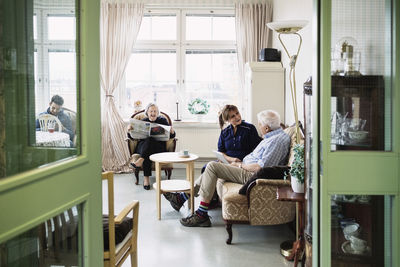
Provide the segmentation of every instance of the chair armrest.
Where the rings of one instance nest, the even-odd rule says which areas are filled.
[[[134,214],[135,219],[136,218],[138,213],[139,207],[139,201],[133,201],[128,205],[116,216],[114,220],[116,225],[122,223],[123,219],[129,214],[129,212],[133,210]]]
[[[124,140],[128,142],[127,143],[130,155],[134,154],[138,143],[138,140],[134,139],[127,138]]]
[[[171,138],[167,141],[166,142],[166,151],[169,152],[175,152],[176,147],[176,143],[177,139],[175,138]]]
[[[254,180],[248,187],[246,192],[246,196],[248,201],[249,206],[250,204],[250,198],[253,188],[260,186],[270,186],[279,187],[290,186],[291,184],[289,180],[273,179],[256,179],[258,180]]]

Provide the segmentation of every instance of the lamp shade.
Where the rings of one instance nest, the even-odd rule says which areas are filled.
[[[304,20],[288,20],[286,21],[280,21],[267,23],[267,26],[271,29],[279,33],[286,34],[292,34],[296,33],[303,28],[308,24],[308,21]]]

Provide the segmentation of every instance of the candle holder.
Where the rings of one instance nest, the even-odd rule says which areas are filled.
[[[181,121],[181,119],[179,119],[179,103],[177,100],[176,105],[176,119],[173,121]]]

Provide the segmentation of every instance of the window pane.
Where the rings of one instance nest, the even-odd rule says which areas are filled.
[[[393,196],[385,195],[333,195],[331,199],[331,266],[361,266],[365,267],[380,266],[385,266],[385,257],[390,259],[392,229],[391,220]]]
[[[70,109],[76,112],[76,74],[76,52],[49,52],[49,66],[50,96],[56,95],[60,95],[63,97],[64,101],[63,107]]]
[[[186,60],[185,71],[186,75],[185,84],[185,92],[181,96],[183,117],[187,119],[193,118],[193,115],[189,113],[187,106],[189,102],[198,97],[208,102],[210,109],[205,119],[215,121],[217,117],[218,112],[223,105],[228,103],[239,105],[239,85],[236,52],[231,50],[186,50]]]
[[[57,5],[57,11],[63,11],[75,28],[75,19],[71,13],[71,7],[74,11],[73,14],[78,14],[79,9],[74,9],[75,1],[57,0],[48,2],[38,1],[24,1],[19,5],[14,5],[12,0],[8,0],[5,5],[0,5],[0,13],[9,15],[4,16],[0,22],[0,46],[5,57],[3,66],[0,70],[0,148],[0,178],[8,177],[29,170],[66,158],[77,155],[76,143],[80,143],[75,138],[77,104],[76,99],[78,88],[77,63],[74,57],[79,57],[75,51],[79,51],[78,42],[67,42],[63,44],[52,42],[41,43],[40,35],[47,32],[47,21],[51,17],[39,16]],[[52,113],[62,124],[63,139],[67,134],[69,140],[62,141],[63,145],[58,141],[49,148],[37,147],[43,143],[38,137],[37,131],[46,131],[40,126],[39,113]],[[50,112],[50,103],[54,93],[64,98],[65,105],[72,110],[68,113],[65,109],[58,108]],[[21,36],[29,37],[22,40],[26,44],[15,46],[14,41],[19,40]],[[46,145],[50,143],[58,134],[44,137]],[[52,28],[53,31],[69,34],[63,27],[56,29]],[[35,26],[39,36],[35,42],[33,39]],[[64,46],[61,51],[60,46]]]
[[[125,117],[130,117],[134,111],[134,102],[141,100],[143,107],[150,102],[156,102],[162,111],[171,114],[175,111],[176,105],[176,82],[177,78],[176,71],[176,52],[172,50],[168,51],[136,51],[131,57],[126,69],[126,98],[122,97],[119,104],[121,109],[125,115]]]
[[[211,15],[192,15],[188,14],[186,17],[186,39],[189,40],[231,40],[231,41],[235,40],[235,20],[233,16]]]
[[[333,0],[332,5],[332,19],[331,70],[332,74],[331,81],[332,92],[331,99],[331,150],[376,150],[391,151],[391,115],[392,53],[392,33],[390,12],[386,11],[392,9],[390,1],[381,0],[371,1],[367,4],[360,2]]]
[[[145,15],[142,20],[141,27],[138,36],[138,40],[177,40],[176,27],[176,15]]]
[[[82,245],[78,242],[81,238],[82,234],[82,229],[78,226],[82,225],[81,220],[82,216],[81,205],[71,208],[27,231],[5,242],[0,245],[1,252],[0,259],[1,266],[7,267],[8,266],[82,266]]]
[[[47,19],[48,27],[48,39],[51,40],[75,40],[76,30],[75,21],[75,17],[71,16],[57,16],[49,15]]]

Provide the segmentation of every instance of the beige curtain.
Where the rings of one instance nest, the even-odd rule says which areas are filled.
[[[267,47],[269,35],[270,32],[265,24],[272,21],[272,5],[271,1],[267,1],[256,3],[249,3],[244,1],[235,4],[235,14],[236,32],[237,50],[239,73],[243,89],[244,87],[244,82],[245,72],[244,67],[247,62],[257,61],[259,49]]]
[[[103,170],[118,171],[129,171],[128,163],[129,153],[127,145],[125,140],[126,136],[126,128],[124,123],[116,108],[113,93],[117,87],[122,78],[140,28],[144,10],[144,3],[123,3],[119,1],[113,2],[102,2],[101,7],[100,29],[101,77],[101,86],[105,96],[105,100],[102,106],[102,158]]]

